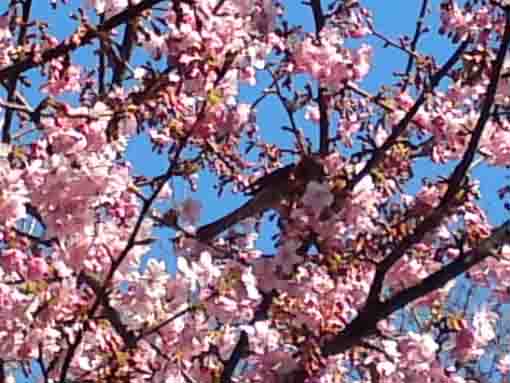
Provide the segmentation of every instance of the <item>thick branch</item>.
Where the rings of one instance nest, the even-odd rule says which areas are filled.
[[[120,49],[120,62],[117,64],[113,74],[112,85],[118,85],[122,82],[127,65],[131,57],[133,50],[135,40],[136,36],[136,25],[137,21],[135,17],[135,19],[129,20],[126,24],[122,45]]]
[[[509,220],[495,230],[491,236],[483,241],[477,248],[468,252],[463,256],[458,258],[438,271],[426,278],[417,285],[399,292],[389,300],[383,303],[382,315],[386,316],[404,307],[415,300],[428,294],[442,287],[468,270],[491,256],[496,256],[498,249],[504,244],[510,242],[510,222]]]
[[[316,36],[318,39],[320,33],[324,26],[326,20],[322,9],[321,2],[320,0],[311,0],[310,5],[312,9],[315,24]]]
[[[319,85],[319,92],[318,96],[319,100],[318,104],[320,117],[319,126],[320,141],[319,145],[319,151],[321,155],[327,155],[329,151],[329,120],[327,110],[328,107],[326,98],[324,94],[325,90]]]
[[[489,84],[486,99],[483,105],[481,115],[473,134],[465,156],[454,172],[449,183],[449,189],[450,193],[446,193],[440,207],[427,217],[418,227],[415,232],[406,238],[383,262],[377,270],[365,307],[354,321],[349,324],[345,330],[331,341],[324,345],[323,351],[325,355],[331,355],[342,352],[351,347],[362,338],[375,333],[377,322],[420,297],[439,288],[491,255],[504,243],[510,242],[510,221],[494,231],[491,237],[483,241],[477,249],[473,250],[461,259],[456,260],[425,279],[420,284],[404,290],[385,302],[379,302],[379,296],[386,273],[397,260],[413,245],[421,240],[425,235],[436,227],[447,212],[448,205],[458,191],[472,160],[493,102],[503,60],[507,50],[510,39],[510,14],[507,10],[506,15],[507,20],[502,44],[498,53],[495,68]]]
[[[105,89],[106,67],[107,63],[106,56],[106,48],[103,39],[100,39],[99,44],[99,50],[98,55],[99,59],[98,72],[98,82],[99,94],[102,95],[105,93]],[[104,13],[100,18],[100,23],[104,22]]]
[[[468,148],[462,160],[455,169],[448,182],[448,189],[441,201],[438,208],[433,211],[424,221],[420,223],[414,232],[403,240],[396,248],[379,266],[375,276],[369,296],[369,303],[377,302],[383,285],[383,281],[388,270],[415,244],[419,242],[424,238],[426,234],[434,230],[448,213],[450,205],[461,188],[461,184],[465,177],[474,158],[483,130],[490,115],[490,110],[494,101],[498,81],[503,63],[510,40],[510,12],[506,12],[507,21],[505,28],[504,36],[497,57],[496,64],[487,89],[486,95],[478,121],[469,143]]]
[[[238,223],[248,218],[257,216],[262,214],[268,210],[278,206],[287,193],[288,184],[286,181],[290,179],[290,176],[296,165],[289,165],[279,169],[264,177],[274,177],[275,183],[264,187],[265,190],[261,190],[258,192],[244,204],[230,213],[214,221],[199,228],[196,233],[198,238],[202,241],[207,241],[212,239],[224,231]],[[278,176],[276,179],[274,176]]]
[[[480,245],[429,276],[416,285],[403,290],[384,302],[380,302],[376,304],[366,307],[353,322],[348,325],[346,329],[332,340],[326,343],[323,348],[324,355],[332,355],[343,352],[359,342],[362,338],[375,333],[377,322],[386,318],[393,313],[420,298],[440,288],[481,262],[490,256],[495,256],[502,245],[510,243],[510,221],[508,221],[493,231],[491,236],[482,241]]]
[[[249,342],[247,333],[245,331],[241,331],[240,337],[228,361],[225,362],[224,366],[223,371],[220,378],[220,383],[230,383],[233,374],[239,362],[243,356],[249,349]]]
[[[328,109],[327,100],[325,96],[325,90],[319,82],[318,88],[318,104],[320,117],[319,126],[319,151],[321,155],[326,156],[329,150],[329,120],[327,110]],[[320,33],[324,26],[326,21],[326,19],[322,9],[320,0],[312,0],[310,3],[314,17],[316,33],[316,38],[320,41]]]
[[[313,157],[307,156],[300,161],[297,165],[291,164],[277,170],[263,177],[254,184],[255,190],[254,197],[239,208],[219,219],[198,229],[196,234],[198,238],[203,241],[211,240],[217,235],[247,218],[259,215],[270,209],[278,207],[284,198],[294,198],[299,196],[310,181],[322,179],[325,175],[321,164],[317,162]]]
[[[451,281],[491,256],[495,256],[503,244],[510,244],[510,220],[494,230],[491,236],[483,240],[478,247],[470,251],[462,257],[455,260],[429,276],[416,285],[403,290],[398,293],[385,302],[381,302],[365,307],[353,321],[349,323],[343,331],[333,338],[323,344],[321,348],[323,356],[330,356],[345,352],[355,346],[361,344],[363,339],[377,333],[377,323],[402,308],[416,300],[444,286]],[[290,374],[288,382],[303,383],[307,376],[303,369],[298,369]]]
[[[490,117],[490,112],[494,102],[501,73],[510,42],[510,9],[505,9],[505,16],[506,22],[502,42],[497,55],[495,64],[481,109],[480,115],[470,140],[467,151],[462,160],[455,169],[450,179],[449,186],[447,191],[444,196],[443,203],[448,203],[459,190],[459,185],[465,177],[468,170],[474,158],[485,126]]]

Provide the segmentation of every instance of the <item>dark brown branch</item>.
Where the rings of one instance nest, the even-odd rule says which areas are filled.
[[[131,57],[133,50],[135,40],[136,36],[136,26],[137,22],[136,18],[127,21],[126,24],[123,40],[120,50],[120,60],[117,64],[113,74],[112,85],[120,85],[123,79],[126,69],[128,63]]]
[[[449,189],[442,201],[441,208],[432,213],[415,231],[412,235],[406,238],[400,245],[383,263],[378,269],[365,306],[357,317],[349,324],[345,330],[333,339],[324,344],[322,351],[325,356],[332,355],[346,351],[354,345],[359,343],[362,338],[376,333],[376,324],[380,320],[415,300],[439,288],[480,262],[489,256],[494,255],[501,244],[510,242],[510,221],[494,231],[491,237],[483,241],[477,249],[471,251],[464,257],[456,260],[425,279],[420,284],[404,290],[385,302],[379,302],[379,296],[386,271],[394,264],[406,250],[423,238],[425,234],[434,229],[447,212],[447,205],[458,191],[461,183],[474,157],[476,149],[494,99],[500,72],[510,39],[510,19],[509,12],[507,8],[505,31],[502,44],[497,56],[495,68],[488,87],[488,93],[484,102],[479,120],[473,134],[465,156],[450,178]],[[459,49],[449,62],[456,56],[460,56],[461,50]]]
[[[207,241],[212,239],[230,227],[248,218],[259,215],[270,209],[278,207],[284,198],[290,198],[298,196],[303,193],[306,186],[311,180],[318,180],[324,177],[324,172],[321,164],[317,162],[313,157],[305,157],[297,165],[293,164],[283,167],[261,178],[254,184],[255,190],[254,197],[239,208],[219,219],[198,229],[196,235],[199,240],[203,241]]]
[[[395,127],[390,135],[382,145],[378,148],[362,170],[349,182],[349,191],[357,184],[372,170],[379,165],[379,164],[384,158],[385,153],[395,144],[426,100],[427,95],[436,87],[439,85],[440,81],[444,78],[457,62],[469,44],[469,42],[464,40],[447,62],[431,77],[428,89],[422,92],[411,108]]]
[[[214,221],[199,228],[196,233],[197,238],[202,241],[209,241],[224,231],[238,223],[250,217],[254,217],[262,214],[269,209],[276,208],[284,197],[289,193],[289,183],[288,183],[295,168],[295,164],[291,164],[279,169],[263,177],[261,181],[265,183],[257,193],[240,207],[228,214]]]
[[[19,24],[19,31],[17,39],[17,47],[23,47],[28,28],[28,22],[30,18],[30,14],[32,5],[32,0],[25,0],[23,4],[22,11],[21,21]],[[4,122],[2,130],[2,143],[10,143],[11,139],[11,133],[10,135],[12,121],[14,114],[14,110],[9,108],[5,112]],[[16,90],[19,74],[17,74],[7,79],[7,103],[13,103],[16,99]]]
[[[399,141],[400,137],[404,132],[422,105],[425,103],[427,95],[431,92],[448,73],[458,61],[469,44],[470,43],[464,40],[447,62],[432,76],[427,90],[422,92],[416,101],[410,109],[395,127],[390,135],[382,145],[374,151],[372,156],[361,171],[348,181],[347,185],[342,193],[337,194],[331,208],[332,212],[337,212],[341,210],[345,199],[348,195],[361,180],[380,164],[388,150]],[[355,85],[348,83],[348,88],[366,97],[364,93],[359,90]],[[378,104],[387,110],[388,109],[383,102]],[[327,219],[329,215],[325,214],[322,218]]]
[[[106,56],[106,52],[105,54],[106,48],[103,39],[99,39],[99,49],[98,53],[99,59],[98,74],[98,78],[99,94],[102,95],[105,93],[105,87],[106,69],[107,63]],[[100,23],[104,23],[104,14],[100,16]]]
[[[47,247],[51,247],[54,243],[56,239],[44,239],[40,237],[25,232],[16,228],[13,228],[14,232],[18,235],[26,238],[36,243],[43,245]]]
[[[443,199],[442,204],[448,203],[458,191],[461,183],[465,176],[474,158],[485,126],[490,117],[491,108],[493,106],[501,73],[510,42],[510,8],[505,9],[505,16],[506,22],[502,42],[496,58],[495,67],[494,67],[482,106],[481,112],[470,141],[466,153],[461,161],[455,169],[450,179],[448,189]]]
[[[67,373],[70,367],[72,361],[74,357],[76,351],[78,347],[81,343],[83,339],[84,332],[80,329],[77,333],[74,342],[69,344],[69,347],[64,358],[60,375],[59,382],[64,383],[66,380]],[[98,308],[94,307],[94,311]]]
[[[100,296],[103,310],[103,314],[108,322],[109,322],[121,338],[128,349],[136,347],[137,339],[133,331],[127,329],[127,328],[122,322],[119,312],[112,307],[107,295],[102,292],[101,282],[96,280],[85,272],[82,272],[79,277],[84,280],[87,285],[93,290],[96,296]]]
[[[262,321],[267,319],[269,314],[270,309],[274,299],[278,295],[276,290],[271,290],[270,292],[262,293],[262,300],[257,307],[254,312],[253,318],[250,322],[250,324],[254,324],[258,321]]]
[[[315,25],[316,34],[316,38],[319,39],[319,35],[325,24],[326,20],[325,16],[322,9],[321,2],[320,0],[311,0],[310,2],[310,6],[312,9]]]
[[[381,303],[379,297],[382,290],[384,279],[388,270],[415,244],[419,242],[424,238],[426,234],[432,232],[439,224],[449,210],[449,206],[457,193],[473,159],[484,127],[488,119],[489,113],[494,100],[497,84],[505,55],[510,41],[510,11],[506,11],[506,21],[505,30],[502,43],[498,52],[496,63],[487,91],[487,95],[482,108],[481,114],[468,146],[466,153],[450,178],[448,190],[442,200],[439,207],[434,210],[425,220],[421,222],[412,234],[406,237],[378,267],[368,296],[366,305],[362,312],[371,312],[365,319],[361,313],[359,317],[353,321],[353,329],[357,329],[358,318],[362,318],[360,321],[367,320],[374,317],[374,313],[379,312],[381,307],[387,307],[389,302]],[[385,313],[390,313],[385,308]],[[371,325],[375,326],[376,321]]]
[[[490,111],[494,102],[497,86],[504,60],[510,41],[510,11],[506,10],[506,24],[502,43],[498,52],[495,66],[489,84],[487,88],[486,97],[483,103],[481,112],[467,149],[461,161],[455,169],[448,182],[448,188],[439,205],[434,211],[421,222],[413,233],[402,241],[395,249],[378,267],[369,295],[368,304],[373,304],[378,302],[384,279],[387,272],[404,254],[409,248],[423,239],[427,233],[431,232],[438,226],[449,210],[449,206],[459,191],[476,153],[477,148],[485,126],[490,116]]]
[[[193,126],[175,147],[167,172],[160,178],[160,182],[154,189],[150,197],[144,200],[142,207],[136,222],[124,248],[118,257],[113,261],[108,273],[103,281],[103,284],[92,306],[87,313],[90,319],[96,312],[102,304],[102,299],[107,293],[106,288],[110,283],[116,271],[137,243],[136,237],[138,236],[144,220],[150,215],[149,213],[158,196],[165,185],[175,173],[179,165],[179,159],[189,141],[194,130]],[[60,377],[60,382],[64,381],[76,352],[77,348],[83,339],[84,332],[81,329],[77,334],[74,342],[70,344],[69,348],[63,362]],[[227,71],[226,66],[232,64],[225,64],[221,72],[215,82],[215,86],[219,84],[222,80]],[[134,8],[139,9],[141,4],[145,4],[146,8],[150,2],[151,6],[162,0],[153,0],[148,2],[144,1],[135,6],[128,9],[131,10]],[[200,111],[198,112],[197,121],[201,121],[204,115],[208,103],[204,103]],[[148,91],[149,95],[155,88],[159,88],[162,83],[152,84]],[[138,341],[141,337],[140,335],[136,340]],[[117,20],[118,23],[122,23],[122,21]],[[115,19],[115,16],[110,19],[109,20]],[[144,91],[144,96],[148,95]]]
[[[0,70],[0,81],[10,78],[28,70],[44,64],[52,60],[63,56],[72,52],[80,47],[89,43],[96,38],[102,33],[108,32],[124,23],[128,20],[137,16],[144,11],[163,1],[164,0],[144,0],[139,3],[113,16],[95,28],[88,29],[81,37],[79,43],[77,44],[68,38],[55,47],[44,51],[41,56],[41,60],[35,60],[32,56],[4,68]]]
[[[234,348],[228,361],[224,365],[223,371],[220,378],[220,383],[230,383],[233,374],[239,362],[244,355],[248,351],[249,347],[249,342],[247,333],[245,331],[241,331],[239,340]]]
[[[493,232],[491,236],[485,240],[475,249],[468,252],[436,272],[432,274],[416,285],[406,289],[398,293],[390,299],[382,304],[381,316],[384,317],[404,307],[415,300],[428,294],[444,286],[450,281],[454,279],[491,256],[496,256],[498,250],[502,244],[510,242],[510,221],[507,221]]]
[[[448,188],[439,205],[425,220],[420,223],[414,232],[403,240],[395,249],[378,267],[369,295],[367,304],[373,304],[378,302],[386,273],[413,245],[421,241],[427,233],[433,231],[447,214],[450,205],[459,191],[462,183],[467,173],[476,153],[483,130],[490,116],[490,111],[494,101],[498,82],[506,53],[510,42],[510,11],[506,12],[507,21],[502,43],[498,52],[495,67],[489,84],[487,88],[486,97],[483,103],[481,112],[467,149],[461,161],[455,169],[448,182]]]
[[[183,309],[164,321],[147,330],[142,333],[137,337],[137,341],[158,332],[163,328],[180,317],[194,310],[195,306],[191,305]],[[214,292],[202,301],[206,302],[217,297],[217,293]]]
[[[160,185],[156,188],[148,199],[143,204],[141,211],[125,247],[117,259],[112,262],[112,265],[94,302],[88,313],[88,317],[92,317],[103,303],[103,298],[106,294],[106,288],[112,279],[115,272],[130,252],[136,245],[136,238],[141,228],[143,222],[149,212],[151,207],[167,181],[170,179],[177,165],[178,160],[188,141],[189,134],[180,143],[175,152],[169,168]],[[84,330],[80,330],[77,334],[74,342],[70,344],[63,362],[60,377],[62,383],[65,379],[79,344],[83,341]]]
[[[300,152],[304,155],[308,152],[303,133],[298,127],[294,116],[297,106],[297,102],[293,102],[286,98],[283,94],[280,86],[278,82],[278,79],[269,71],[271,75],[273,75],[273,83],[271,87],[274,87],[276,96],[278,97],[283,107],[287,114],[291,126],[288,130],[293,133],[296,139],[296,144]]]
[[[359,342],[363,338],[375,334],[377,322],[386,318],[393,313],[420,298],[440,288],[492,255],[495,256],[502,245],[510,242],[510,221],[508,221],[493,231],[491,236],[482,241],[480,245],[429,276],[416,285],[401,291],[386,301],[367,306],[360,313],[347,327],[343,332],[323,346],[323,355],[332,355],[343,352]]]
[[[329,151],[329,120],[327,110],[328,108],[326,98],[324,94],[325,89],[319,86],[318,97],[318,103],[320,119],[319,122],[319,141],[320,139],[319,147],[319,151],[321,155],[326,156]]]
[[[216,15],[220,10],[226,1],[227,0],[222,0],[218,1],[218,2],[213,10],[213,14],[215,14]]]
[[[43,358],[44,352],[43,353],[44,348],[42,342],[38,345],[39,351],[39,355],[37,359],[37,362],[41,371],[43,377],[43,381],[44,383],[48,383],[49,381],[49,372],[44,362]]]
[[[319,122],[319,153],[324,156],[328,154],[329,150],[329,120],[327,110],[328,109],[327,100],[325,96],[325,90],[319,82],[318,89],[318,103],[320,119]],[[316,37],[319,41],[320,37],[320,33],[324,26],[326,21],[322,8],[320,0],[311,0],[310,5],[311,6],[315,23]]]
[[[384,42],[384,46],[390,46],[398,49],[404,52],[411,57],[416,58],[420,57],[419,53],[406,47],[403,43],[399,43],[377,31],[371,25],[371,33],[374,37],[378,38]]]

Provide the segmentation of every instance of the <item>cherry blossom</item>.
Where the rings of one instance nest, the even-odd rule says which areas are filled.
[[[81,2],[48,2],[73,30],[65,37],[30,8],[33,2],[14,2],[0,18],[0,79],[5,91],[0,97],[0,374],[7,381],[21,375],[44,382],[95,381],[233,382],[434,382],[507,381],[509,376],[507,310],[510,295],[508,226],[494,210],[508,210],[508,182],[504,169],[509,165],[507,52],[510,41],[510,10],[506,1],[423,3],[414,36],[390,33],[363,1],[311,1],[303,5],[269,0],[208,0],[186,1],[144,0],[89,0]],[[399,69],[396,59],[384,80],[369,76],[385,57],[383,52],[402,56],[407,65]],[[226,203],[232,193],[245,194],[223,218],[212,217],[212,203]],[[427,46],[425,32],[436,34],[445,47],[441,54]],[[291,14],[298,9],[310,24],[297,25]],[[217,225],[214,237],[201,236],[203,225]]]

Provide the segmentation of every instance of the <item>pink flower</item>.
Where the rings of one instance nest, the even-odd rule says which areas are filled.
[[[302,200],[305,207],[311,209],[315,215],[318,215],[324,208],[329,207],[332,203],[334,199],[333,195],[330,191],[327,183],[320,183],[313,181],[307,184],[306,190]]]
[[[76,92],[81,90],[83,80],[82,78],[81,67],[74,65],[64,65],[61,60],[53,60],[50,64],[50,74],[47,83],[41,87],[41,90],[53,96],[57,96],[65,92]]]
[[[11,18],[11,15],[7,14],[0,17],[0,68],[1,68],[10,64],[12,60],[11,55],[14,52],[14,48],[12,36],[9,26],[9,22]]]
[[[128,6],[129,3],[128,0],[86,0],[85,6],[88,8],[94,8],[98,14],[106,13],[108,17],[109,17],[119,12]],[[132,1],[133,5],[139,2],[139,0],[135,1]]]
[[[287,274],[293,271],[294,265],[301,263],[303,259],[301,256],[296,253],[297,250],[301,244],[295,240],[288,240],[283,242],[282,246],[278,250],[278,254],[274,259],[275,265],[279,266],[284,274]]]
[[[508,374],[510,371],[510,354],[506,354],[500,358],[498,362],[497,367],[502,374]]]
[[[21,178],[22,171],[11,169],[7,164],[0,160],[0,223],[9,226],[13,225],[17,220],[26,216],[26,209],[25,204],[29,202],[28,191],[25,184]]]
[[[465,362],[470,360],[475,359],[483,353],[483,350],[477,349],[475,342],[475,335],[472,329],[468,328],[462,328],[456,335],[456,342],[454,352],[455,357],[461,361]]]
[[[434,340],[431,334],[419,334],[412,332],[410,332],[405,340],[399,343],[399,350],[401,353],[406,355],[406,359],[411,362],[428,362],[434,359],[436,352],[439,348],[439,346]]]
[[[202,203],[198,200],[190,198],[186,198],[182,203],[179,208],[180,216],[183,220],[191,224],[196,224],[199,220],[201,212],[202,207]]]
[[[40,257],[35,257],[33,256],[29,258],[28,262],[27,279],[30,280],[39,280],[48,275],[49,269],[48,265],[44,259]]]
[[[170,199],[172,196],[173,192],[169,184],[167,183],[165,183],[162,188],[158,195],[158,198],[165,199]]]
[[[307,105],[306,108],[305,115],[305,119],[309,120],[315,123],[318,123],[320,120],[320,114],[319,109],[317,105]]]
[[[5,249],[7,250],[2,250],[0,258],[0,263],[3,269],[9,273],[13,272],[21,275],[25,275],[27,255],[23,252],[17,249]]]
[[[321,32],[321,44],[317,44],[312,38],[307,36],[297,48],[295,52],[294,59],[296,65],[295,70],[298,72],[305,72],[309,74],[314,78],[322,81],[333,86],[339,86],[344,82],[350,80],[361,80],[368,72],[370,68],[371,48],[365,44],[356,50],[348,49],[342,46],[343,42],[340,31],[335,28],[329,27],[325,27]]]
[[[489,341],[490,341],[496,337],[496,333],[494,327],[498,319],[498,315],[494,312],[487,309],[487,307],[483,307],[479,311],[475,313],[473,320],[473,326],[475,330],[475,340],[480,347],[483,347],[487,345]]]

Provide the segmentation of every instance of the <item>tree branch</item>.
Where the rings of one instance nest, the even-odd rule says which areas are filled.
[[[368,302],[377,302],[382,288],[384,279],[387,272],[404,254],[409,248],[423,239],[427,233],[431,232],[441,221],[446,215],[452,202],[459,191],[463,180],[474,158],[483,130],[490,115],[490,110],[493,104],[502,66],[510,41],[510,11],[506,11],[506,24],[502,43],[498,52],[495,67],[488,85],[486,95],[479,118],[474,131],[472,135],[466,152],[461,161],[455,169],[448,182],[448,188],[439,205],[435,210],[420,223],[414,232],[403,240],[400,244],[378,267],[370,292]]]
[[[382,145],[378,148],[362,170],[348,183],[352,186],[348,189],[350,190],[358,183],[373,169],[384,159],[384,155],[397,141],[426,100],[426,96],[433,90],[455,65],[469,44],[469,41],[463,41],[461,44],[450,58],[430,79],[430,83],[427,89],[421,92],[417,100],[406,114],[395,127],[390,135]]]
[[[328,154],[329,150],[329,124],[327,98],[325,94],[325,90],[319,82],[318,87],[318,103],[320,120],[319,121],[319,153],[324,156]],[[314,16],[316,40],[320,40],[320,33],[324,26],[326,21],[322,8],[320,0],[311,0],[310,5]]]
[[[409,49],[413,52],[416,51],[417,44],[420,37],[423,31],[422,27],[423,25],[423,21],[425,17],[428,6],[428,0],[423,0],[421,9],[418,18],[416,25],[416,29]],[[409,55],[408,61],[405,73],[404,82],[402,87],[402,91],[405,91],[409,83],[409,78],[414,62],[415,57],[413,55]]]
[[[24,45],[26,35],[28,28],[28,22],[30,18],[30,14],[32,5],[32,0],[25,0],[23,4],[22,11],[21,22],[19,22],[19,31],[16,44],[19,48]],[[5,113],[4,123],[2,130],[2,143],[11,143],[11,135],[10,133],[12,121],[14,113],[14,109],[8,108]],[[8,78],[6,87],[7,91],[7,103],[13,103],[16,99],[16,89],[19,76],[19,73]]]
[[[427,90],[422,92],[416,101],[410,109],[394,128],[389,136],[381,146],[374,151],[372,156],[367,162],[362,170],[347,182],[346,186],[342,192],[337,194],[331,208],[334,213],[341,211],[344,200],[359,182],[375,168],[379,165],[384,158],[385,154],[392,146],[396,144],[401,136],[420,108],[426,100],[427,95],[431,92],[448,73],[458,61],[469,44],[469,42],[464,40],[447,62],[432,76]],[[350,85],[350,90],[357,91],[357,87]],[[322,219],[327,219],[327,216],[323,216]]]
[[[393,313],[418,299],[442,287],[452,280],[464,273],[490,256],[495,256],[502,245],[510,243],[510,220],[494,230],[490,237],[483,240],[478,247],[466,253],[464,257],[459,257],[441,269],[428,276],[416,285],[403,290],[386,301],[367,306],[360,313],[346,328],[343,332],[330,341],[325,343],[323,349],[323,354],[327,356],[343,352],[359,342],[362,338],[375,333],[377,322],[386,318]]]
[[[249,349],[249,342],[247,333],[245,331],[241,331],[239,339],[228,361],[224,365],[223,371],[220,378],[220,383],[230,383],[233,374],[239,362],[243,356]]]
[[[144,11],[163,1],[164,0],[144,0],[139,3],[126,9],[110,18],[95,28],[89,29],[81,36],[78,44],[74,42],[71,38],[66,39],[57,46],[46,50],[42,52],[40,60],[35,60],[32,56],[4,68],[0,70],[0,81],[17,76],[21,73],[46,63],[52,60],[63,56],[70,53],[80,47],[89,43],[96,38],[100,34],[111,30],[121,25],[131,18],[135,17]],[[75,34],[80,33],[75,31]]]
[[[128,63],[131,57],[133,50],[134,45],[134,41],[136,37],[136,25],[137,21],[135,17],[134,19],[127,20],[126,24],[123,40],[120,50],[120,60],[117,65],[114,71],[113,75],[112,84],[113,86],[121,84]]]
[[[510,42],[510,8],[505,8],[505,18],[506,22],[502,42],[497,55],[495,64],[481,109],[480,116],[471,137],[466,153],[461,161],[455,169],[450,179],[448,189],[443,199],[442,204],[448,203],[459,190],[459,186],[466,174],[473,160],[485,126],[490,117],[490,112],[494,102],[501,73]]]

